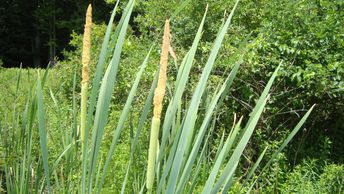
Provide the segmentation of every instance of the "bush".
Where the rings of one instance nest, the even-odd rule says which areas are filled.
[[[328,164],[319,165],[319,162],[312,160],[310,161],[303,161],[300,165],[296,166],[292,172],[287,175],[287,179],[285,183],[281,187],[281,193],[320,193],[328,194],[335,193],[342,193],[344,190],[344,165]]]

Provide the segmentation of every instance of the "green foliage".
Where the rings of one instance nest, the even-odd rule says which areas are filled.
[[[250,65],[246,71],[254,73],[244,78],[248,83],[250,79],[260,77],[280,61],[284,60],[286,64],[281,71],[281,80],[279,86],[274,89],[279,95],[272,99],[271,107],[268,112],[275,121],[290,115],[293,119],[303,107],[314,103],[318,104],[317,116],[314,119],[311,126],[313,132],[306,132],[305,146],[304,149],[308,146],[313,145],[323,136],[327,136],[331,139],[335,140],[340,129],[334,124],[333,119],[343,122],[341,113],[337,111],[343,108],[344,104],[342,103],[344,98],[343,85],[344,56],[341,51],[344,45],[340,38],[344,30],[343,26],[338,23],[343,17],[343,13],[335,10],[343,8],[344,4],[339,1],[272,1],[266,4],[266,8],[262,12],[264,20],[261,21],[261,26],[255,30],[257,37],[251,44],[247,59]],[[311,154],[317,155],[317,151],[312,152],[311,147],[307,153],[306,149],[301,157]],[[331,158],[336,161],[343,160],[341,156]],[[268,126],[275,127],[279,127],[273,122]]]
[[[296,166],[294,170],[290,173],[287,176],[285,183],[281,185],[281,193],[329,193],[327,194],[334,193],[342,193],[344,189],[343,185],[344,183],[344,166],[342,165],[329,164],[325,164],[321,169],[317,161],[312,160],[310,161],[303,161],[300,165]]]
[[[285,71],[282,71],[282,75],[289,79],[288,81],[293,83],[301,89],[306,91],[301,97],[310,97],[323,98],[325,94],[330,98],[340,98],[343,94],[343,70],[344,66],[343,59],[343,55],[339,51],[343,49],[344,43],[340,37],[344,30],[338,21],[344,16],[342,12],[336,11],[344,7],[343,3],[336,1],[331,2],[323,1],[319,2],[313,1],[304,1],[300,2],[288,1],[275,1],[267,4],[269,11],[265,11],[264,15],[265,20],[261,22],[261,26],[257,31],[259,34],[254,44],[254,51],[252,60],[256,72],[265,67],[259,64],[277,63],[282,59],[288,62]]]
[[[223,48],[218,57],[214,70],[216,74],[212,77],[215,81],[219,75],[223,74],[227,66],[232,63],[239,46],[245,38],[247,39],[243,46],[246,53],[243,66],[244,70],[238,73],[239,80],[235,84],[233,93],[225,102],[226,113],[221,115],[221,123],[226,124],[233,111],[241,115],[249,113],[263,88],[264,82],[259,82],[255,80],[262,80],[283,60],[283,65],[276,85],[274,85],[272,91],[277,94],[272,96],[267,106],[266,117],[261,121],[263,134],[258,138],[254,138],[255,144],[260,145],[272,139],[280,141],[298,119],[300,113],[305,112],[304,107],[308,107],[315,103],[317,104],[316,115],[308,125],[308,129],[299,140],[303,142],[302,148],[304,152],[298,155],[298,160],[308,155],[318,156],[318,152],[311,149],[325,136],[333,142],[331,158],[335,161],[343,161],[342,153],[343,147],[338,138],[338,134],[342,138],[342,131],[343,115],[340,110],[344,108],[344,98],[343,81],[344,71],[343,40],[342,36],[344,29],[340,22],[344,16],[342,10],[344,5],[342,1],[290,1],[286,0],[274,1],[250,1],[242,0],[238,9],[237,14],[233,21],[235,25],[229,28],[229,34],[223,42]],[[200,50],[196,63],[200,65],[205,63],[207,54],[210,50],[210,43],[215,37],[217,28],[223,23],[223,19],[228,13],[229,8],[233,5],[233,1],[188,1],[182,11],[172,20],[173,45],[179,53],[184,53],[185,47],[191,44],[192,40],[189,31],[194,31],[197,27],[197,22],[201,20],[204,7],[209,3],[209,16],[206,21]],[[151,37],[161,33],[164,19],[178,9],[182,2],[177,0],[162,3],[161,0],[140,1],[137,9],[140,14],[135,18],[142,37]],[[192,75],[199,77],[199,69],[195,68]],[[289,119],[289,124],[280,125],[281,121]],[[293,151],[297,150],[299,145],[294,145]],[[313,149],[319,150],[319,147]]]

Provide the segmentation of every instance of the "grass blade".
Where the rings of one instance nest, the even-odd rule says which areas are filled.
[[[244,182],[242,185],[243,188],[250,179],[251,178],[258,167],[266,152],[268,148],[268,146],[267,146],[260,155],[259,157],[251,169]]]
[[[46,129],[45,126],[46,126],[45,122],[45,118],[43,96],[42,88],[40,78],[38,78],[36,91],[37,93],[37,107],[38,115],[37,113],[38,119],[38,125],[40,141],[40,145],[42,157],[43,164],[45,177],[47,184],[48,190],[50,190],[50,175],[48,162],[48,158],[47,139]]]
[[[112,59],[106,71],[100,88],[96,111],[95,116],[92,139],[90,161],[90,165],[88,183],[89,188],[88,192],[92,194],[92,183],[98,156],[100,147],[100,143],[102,138],[105,126],[107,122],[110,102],[115,82],[122,49],[130,17],[134,4],[134,0],[130,0],[128,4],[129,11],[126,16],[118,38]]]
[[[178,72],[181,71],[182,73],[180,77],[181,78],[176,80],[178,80],[176,90],[172,99],[167,108],[165,117],[164,118],[162,129],[162,135],[159,155],[158,160],[158,162],[160,162],[165,152],[165,148],[169,134],[170,134],[169,129],[171,128],[173,119],[178,108],[181,100],[182,95],[185,89],[186,84],[189,77],[189,75],[196,51],[200,40],[205,19],[207,12],[207,8],[206,10],[202,20],[197,32],[193,43],[187,55],[185,62],[185,65],[183,62],[181,65]],[[172,131],[172,134],[175,134],[175,131]]]
[[[210,74],[212,68],[221,45],[223,39],[229,26],[236,7],[239,1],[237,1],[233,9],[224,26],[220,30],[219,36],[217,36],[209,57],[196,88],[190,103],[189,109],[186,116],[186,122],[184,124],[182,132],[177,151],[176,155],[180,156],[184,156],[184,152],[188,152],[192,139],[191,141],[194,131],[194,127],[197,116],[200,101],[203,93],[205,89],[206,83]],[[177,182],[181,168],[182,162],[184,158],[182,157],[176,157],[173,163],[172,169],[171,170],[171,174],[169,178],[167,189],[166,193],[174,193]]]
[[[256,125],[257,124],[261,114],[269,97],[268,95],[267,97],[261,104],[257,104],[256,108],[257,107],[259,107],[256,112],[256,114],[246,128],[245,132],[242,137],[229,160],[224,170],[219,179],[215,184],[211,192],[213,194],[217,193],[221,187],[225,182],[225,180],[229,180],[232,179],[233,174],[241,156],[243,151],[245,148],[251,136]],[[209,184],[210,186],[213,184]]]
[[[299,122],[288,136],[286,139],[278,149],[274,153],[267,163],[263,168],[257,178],[253,182],[250,187],[248,191],[246,192],[248,193],[251,191],[255,183],[258,181],[262,174],[270,165],[277,156],[287,145],[301,128],[302,126],[305,122],[314,108],[315,107],[315,103],[306,113]]]
[[[211,172],[204,187],[202,192],[203,194],[208,193],[210,193],[213,185],[215,181],[216,175],[218,174],[220,167],[222,163],[232,146],[239,132],[241,123],[242,121],[242,117],[241,117],[235,127],[231,133],[230,137],[229,135],[228,137],[223,148],[222,149],[218,158],[215,162],[215,163]]]
[[[83,161],[82,168],[82,178],[81,189],[82,193],[86,193],[86,179],[87,167],[86,169],[87,164],[86,160],[87,156],[88,145],[89,133],[89,129],[93,120],[96,103],[97,96],[100,85],[101,77],[105,65],[106,59],[107,61],[109,51],[107,50],[112,48],[113,47],[108,48],[108,46],[110,38],[114,20],[115,15],[119,1],[118,0],[114,8],[109,21],[107,27],[105,35],[96,67],[96,69],[93,80],[92,85],[91,93],[90,95],[89,104],[87,112],[87,116],[85,130],[85,145],[83,150],[84,154],[82,160]],[[122,26],[118,26],[119,29]],[[123,17],[125,17],[124,14]]]
[[[98,188],[98,193],[102,192],[101,191],[102,185],[105,179],[105,176],[107,172],[114,150],[115,152],[116,145],[122,130],[124,126],[125,122],[128,117],[129,111],[138,87],[139,82],[143,73],[149,58],[152,48],[151,48],[148,53],[144,61],[141,66],[139,71],[136,76],[134,83],[129,94],[125,105],[121,113],[121,115],[114,133],[112,141],[109,152],[108,152],[105,164],[102,173],[101,181]]]
[[[192,166],[195,160],[197,155],[208,125],[214,112],[215,108],[220,108],[216,105],[218,105],[218,100],[219,100],[221,96],[226,95],[226,94],[229,90],[229,89],[232,84],[235,77],[240,66],[240,62],[233,67],[233,69],[227,78],[218,92],[213,98],[208,108],[204,118],[201,126],[199,130],[195,141],[183,171],[178,185],[177,192],[180,192],[182,188],[186,183],[188,178],[189,178],[192,168]]]

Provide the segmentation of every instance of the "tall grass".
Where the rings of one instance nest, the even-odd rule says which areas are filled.
[[[202,193],[226,193],[235,183],[240,181],[235,175],[238,164],[270,97],[269,92],[278,73],[282,62],[274,71],[246,122],[242,117],[238,120],[234,119],[233,126],[227,137],[223,137],[217,148],[217,154],[213,161],[209,160],[206,150],[214,132],[216,115],[222,108],[224,99],[228,94],[245,56],[244,49],[239,49],[240,59],[228,67],[229,73],[218,84],[214,92],[208,92],[209,97],[204,110],[200,110],[209,82],[209,78],[226,33],[239,2],[237,1],[228,17],[219,29],[211,51],[189,100],[182,100],[186,92],[186,88],[192,67],[195,61],[196,52],[200,42],[207,13],[206,10],[191,47],[180,64],[175,81],[171,85],[171,99],[163,103],[168,65],[169,31],[169,20],[166,21],[161,52],[160,67],[157,72],[148,95],[140,112],[132,112],[136,117],[136,132],[131,141],[128,163],[120,192],[125,194],[128,180],[135,181],[131,183],[138,185],[138,192],[169,193],[195,193],[195,189]],[[126,126],[138,88],[150,55],[156,48],[152,46],[138,70],[130,91],[115,126],[107,126],[111,102],[119,68],[122,50],[134,5],[134,0],[129,0],[117,25],[113,29],[113,23],[118,4],[118,1],[109,21],[94,75],[91,92],[87,104],[87,84],[83,81],[81,114],[77,108],[75,88],[76,83],[74,79],[71,127],[59,133],[62,143],[62,152],[51,156],[48,143],[54,139],[48,135],[50,130],[63,130],[47,128],[47,119],[45,107],[47,97],[44,88],[48,71],[47,69],[43,76],[38,76],[37,81],[28,91],[27,100],[22,114],[15,108],[13,120],[2,120],[0,138],[2,149],[1,153],[5,161],[3,168],[6,180],[5,189],[8,193],[103,193],[112,160],[117,157],[114,154],[123,131],[128,130]],[[150,140],[147,168],[141,169],[134,173],[143,177],[146,173],[146,180],[129,179],[136,148],[142,146],[139,140],[151,112],[153,112]],[[312,106],[285,141],[261,170],[260,176],[300,129],[312,111]],[[252,168],[242,186],[250,189],[258,179],[253,179],[256,169],[258,169],[266,151],[265,149]],[[104,144],[104,134],[112,134],[112,139],[108,150]],[[50,92],[50,97],[58,107],[54,94]],[[76,132],[79,124],[81,132],[81,140]],[[85,34],[88,30],[89,17],[86,21]],[[39,150],[34,146],[39,138]],[[138,153],[147,156],[147,151]],[[80,114],[81,122],[76,118]],[[39,152],[39,157],[32,154]],[[154,100],[154,109],[151,111]],[[81,141],[82,146],[78,146]]]

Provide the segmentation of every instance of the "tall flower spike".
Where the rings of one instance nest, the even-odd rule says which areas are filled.
[[[165,93],[166,88],[167,70],[168,57],[170,44],[170,30],[169,21],[168,18],[165,22],[165,26],[163,40],[161,50],[160,66],[158,83],[154,93],[154,100],[153,102],[154,106],[152,122],[151,126],[150,141],[148,157],[147,174],[147,183],[146,185],[147,189],[147,193],[151,193],[154,184],[155,166],[157,152],[160,123],[160,119],[163,105],[163,100]]]
[[[86,121],[87,103],[87,94],[89,78],[89,67],[90,59],[91,41],[91,37],[92,15],[92,8],[91,4],[90,4],[87,9],[86,16],[86,21],[84,29],[83,41],[82,56],[82,72],[81,93],[81,113],[80,132],[80,136],[82,144],[82,148],[84,146],[85,130]]]
[[[160,118],[161,114],[162,108],[163,99],[165,94],[167,74],[167,68],[168,58],[170,43],[170,31],[169,20],[167,19],[165,23],[164,35],[163,38],[161,54],[160,63],[159,79],[158,80],[157,87],[154,94],[154,117],[159,118]]]
[[[90,4],[87,9],[86,16],[86,21],[84,29],[83,41],[82,58],[82,83],[88,82],[89,80],[89,67],[90,59],[91,41],[91,35],[92,17],[92,8],[91,4]]]

